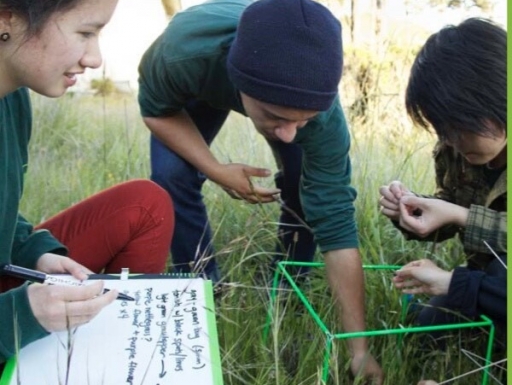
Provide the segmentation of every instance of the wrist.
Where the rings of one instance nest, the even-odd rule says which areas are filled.
[[[348,340],[349,350],[351,358],[362,357],[366,355],[369,354],[368,342],[367,338],[354,338]]]
[[[466,208],[461,206],[455,205],[454,204],[455,208],[453,215],[453,223],[456,225],[460,227],[466,227],[466,226],[468,215],[469,210]]]
[[[448,294],[449,289],[451,281],[453,274],[453,270],[449,271],[443,271],[439,280],[440,284],[440,292],[436,294],[438,295],[444,295]]]
[[[220,163],[212,156],[211,160],[206,163],[204,167],[198,170],[203,173],[209,180],[222,186],[224,185],[222,181],[222,176],[224,165]]]

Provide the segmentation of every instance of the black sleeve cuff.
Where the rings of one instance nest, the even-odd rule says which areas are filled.
[[[457,310],[467,317],[476,317],[478,314],[477,308],[480,284],[485,274],[483,271],[473,271],[463,267],[456,267],[453,272],[452,278],[450,284],[447,297],[447,305],[451,308]]]

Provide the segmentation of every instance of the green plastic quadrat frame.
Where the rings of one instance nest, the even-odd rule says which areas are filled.
[[[486,315],[481,315],[479,321],[465,322],[461,323],[419,327],[403,327],[391,329],[367,330],[362,332],[340,333],[332,333],[327,327],[294,280],[292,276],[286,269],[287,266],[296,267],[298,266],[303,267],[318,268],[326,265],[320,262],[300,262],[282,261],[277,264],[274,276],[270,295],[270,299],[267,317],[263,332],[263,341],[267,342],[270,327],[273,319],[274,307],[276,300],[280,275],[285,277],[298,297],[321,331],[326,337],[326,342],[322,372],[322,381],[326,384],[329,374],[329,365],[332,348],[334,340],[351,338],[380,336],[397,334],[401,340],[404,334],[411,333],[421,333],[433,331],[472,328],[489,328],[489,335],[485,360],[485,365],[483,369],[482,380],[481,385],[487,385],[489,377],[489,368],[491,364],[492,349],[495,332],[495,328],[492,321]],[[403,267],[398,265],[363,265],[363,270],[397,270]],[[406,315],[408,304],[408,298],[406,294],[402,298],[401,320],[402,324]]]

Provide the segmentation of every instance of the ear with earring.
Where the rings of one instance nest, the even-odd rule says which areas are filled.
[[[4,42],[8,41],[10,38],[10,34],[7,32],[5,32],[0,34],[0,40]]]

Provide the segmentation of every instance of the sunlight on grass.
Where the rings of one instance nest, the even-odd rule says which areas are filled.
[[[225,384],[277,385],[320,384],[325,338],[294,298],[283,298],[283,306],[275,316],[268,344],[261,342],[268,301],[270,274],[268,267],[275,245],[279,209],[277,204],[251,205],[233,200],[216,185],[206,182],[204,190],[205,200],[210,214],[217,257],[228,285],[224,295],[217,305],[219,335]],[[22,212],[36,224],[101,189],[131,178],[147,178],[149,174],[149,133],[139,116],[135,95],[126,95],[109,98],[69,95],[57,100],[47,99],[34,95],[34,127]],[[347,107],[355,104],[357,90],[342,92],[352,135],[353,184],[357,189],[356,213],[364,264],[402,264],[413,259],[427,257],[438,260],[442,266],[450,268],[461,262],[459,245],[452,241],[434,247],[416,242],[407,242],[378,211],[378,187],[399,179],[415,192],[433,193],[434,185],[431,153],[435,137],[411,125],[405,117],[401,92],[384,94],[383,89],[395,83],[403,87],[404,65],[390,73],[380,68],[367,107],[373,114],[362,116]],[[396,336],[372,338],[372,350],[387,372],[387,384],[400,385],[416,384],[420,378],[444,379],[475,369],[475,364],[465,355],[460,353],[462,348],[483,357],[482,345],[454,334],[446,352],[420,352],[418,335],[407,339],[401,351],[396,349]],[[240,162],[276,171],[273,157],[264,140],[241,115],[233,113],[211,148],[219,160],[225,162]],[[366,276],[368,328],[384,328],[397,323],[400,309],[398,294],[391,287],[389,274],[379,273]],[[323,319],[336,330],[338,323],[323,272],[317,271],[311,273],[307,295]],[[337,343],[331,364],[332,384],[348,384],[349,359],[345,343]],[[481,372],[464,377],[464,384],[480,384]],[[257,181],[266,186],[273,186],[273,177]]]

